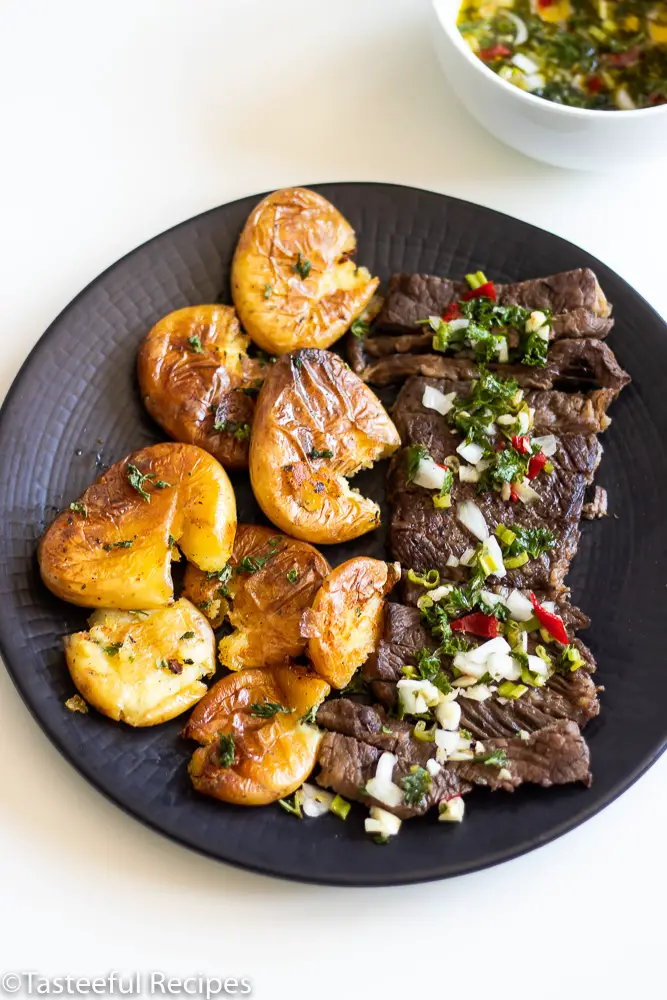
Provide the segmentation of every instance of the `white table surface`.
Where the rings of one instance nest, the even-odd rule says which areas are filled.
[[[339,180],[391,181],[445,192],[511,213],[583,245],[618,271],[667,316],[665,163],[610,176],[573,174],[533,162],[498,144],[473,123],[447,90],[430,46],[426,0],[95,0],[5,0],[0,9],[2,107],[0,287],[2,292],[0,392],[4,395],[26,354],[55,315],[96,274],[134,246],[185,218],[236,197],[290,184]],[[444,883],[388,890],[340,890],[289,884],[239,871],[187,852],[128,818],[84,782],[58,754],[28,715],[4,670],[0,675],[0,971],[32,969],[47,975],[163,970],[177,976],[197,972],[251,977],[258,998],[401,996],[450,992],[473,1000],[493,991],[494,999],[662,996],[663,939],[660,903],[665,894],[666,758],[601,814],[557,842],[503,866]]]

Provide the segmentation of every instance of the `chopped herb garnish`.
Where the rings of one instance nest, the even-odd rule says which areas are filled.
[[[278,800],[278,804],[288,813],[295,816],[300,819],[302,818],[301,802],[298,790],[293,797],[293,803],[290,803],[288,799],[282,799]]]
[[[505,767],[509,761],[505,750],[499,748],[495,750],[474,756],[472,760],[473,763],[482,763],[488,766],[493,766],[499,768]]]
[[[313,266],[310,261],[303,257],[301,253],[298,253],[297,261],[293,269],[304,281],[309,275]]]
[[[195,631],[187,631],[180,636],[179,641],[191,640],[195,638]]]
[[[302,367],[303,363],[301,358],[297,357],[293,359],[293,361],[294,367],[300,370]]]
[[[226,734],[221,732],[219,735],[219,763],[222,768],[230,768],[234,763],[236,754],[235,741],[232,733]]]
[[[82,515],[83,518],[86,519],[88,515],[87,506],[79,501],[76,501],[69,504],[70,510],[71,510]]]
[[[143,497],[146,502],[150,502],[151,498],[149,493],[145,490],[144,485],[155,480],[155,474],[143,474],[134,464],[130,463],[127,466],[127,476],[129,485],[139,493]],[[163,483],[162,488],[168,484]]]
[[[279,713],[290,714],[294,712],[294,709],[285,708],[282,704],[265,700],[265,701],[251,704],[251,715],[262,718],[271,718]]]
[[[123,549],[128,548],[132,546],[135,539],[131,539],[114,543],[110,543],[103,545],[104,551],[110,551],[118,548]]]
[[[238,441],[243,442],[250,439],[251,428],[249,424],[226,419],[214,422],[214,430],[218,432],[227,433],[234,436]]]
[[[112,643],[106,644],[99,643],[103,652],[109,657],[113,657],[117,656],[119,651],[122,647],[122,642],[116,642]]]
[[[257,572],[264,568],[270,557],[269,556],[263,557],[255,557],[245,556],[234,569],[235,574],[244,574],[242,573],[252,574]]]
[[[424,446],[417,444],[412,444],[407,448],[406,455],[405,475],[406,479],[406,483],[411,483],[417,474],[420,461],[424,458],[431,458],[427,450]]]
[[[273,294],[273,289],[270,283],[266,283],[264,286],[264,298],[268,300]]]
[[[430,774],[425,768],[416,765],[411,768],[410,773],[404,776],[401,780],[401,786],[403,790],[405,803],[410,806],[418,806],[422,801],[432,786],[432,780]]]
[[[318,450],[313,447],[309,453],[308,452],[308,457],[312,459],[322,458],[329,459],[333,458],[333,452],[327,449],[323,450]]]
[[[291,584],[295,584],[299,578],[299,571],[295,568],[291,568],[286,574],[287,579]]]
[[[315,724],[317,711],[318,706],[312,706],[304,715],[300,717],[300,723],[307,724]]]
[[[355,337],[361,339],[365,337],[368,334],[370,326],[368,321],[361,316],[356,319],[352,322],[350,329],[351,334]]]
[[[188,342],[190,346],[194,352],[200,354],[205,353],[198,335],[193,335],[188,338]]]

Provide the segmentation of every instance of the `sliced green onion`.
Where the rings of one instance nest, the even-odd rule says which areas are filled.
[[[420,611],[425,611],[432,607],[434,602],[432,600],[430,596],[427,593],[420,596],[417,602],[417,606]]]
[[[419,679],[420,675],[416,667],[411,665],[404,665],[402,668],[402,672],[403,676],[409,679]]]
[[[539,632],[541,637],[544,643],[549,644],[553,642],[553,638],[547,630],[543,626],[539,626]]]
[[[293,804],[286,799],[281,799],[277,802],[284,810],[300,819],[303,818],[301,807],[302,798],[298,791],[294,793]]]
[[[500,522],[496,527],[495,534],[503,546],[510,547],[517,537],[515,533]],[[507,561],[505,565],[508,565]]]
[[[554,471],[554,467],[553,463],[549,460],[548,459],[543,468],[545,472],[549,474],[553,472]]]
[[[473,291],[489,282],[483,271],[477,271],[475,274],[470,273],[466,275],[466,280]]]
[[[552,666],[551,658],[543,645],[537,645],[535,650],[535,654],[541,659],[550,667]]]
[[[546,682],[546,678],[541,675],[532,672],[526,667],[522,667],[521,672],[521,679],[524,684],[530,687],[542,687]]]
[[[332,813],[342,820],[346,820],[351,808],[351,804],[340,796],[341,795],[336,794],[331,803],[329,808]]]
[[[446,509],[451,507],[451,496],[450,492],[445,494],[437,494],[433,496],[433,504],[435,508],[440,509]]]
[[[501,697],[516,700],[523,696],[528,691],[528,686],[524,684],[516,683],[509,681],[505,681],[498,687],[497,694]]]
[[[418,741],[425,742],[434,742],[436,726],[435,722],[430,729],[427,729],[425,721],[421,720],[414,726],[413,735]]]
[[[440,578],[439,571],[435,569],[432,569],[421,575],[410,569],[408,572],[408,580],[413,583],[419,584],[423,586],[427,589],[431,589],[437,586]]]
[[[562,665],[569,665],[570,671],[575,671],[586,664],[585,662],[576,646],[569,645],[562,651],[561,658]]]
[[[513,557],[505,558],[504,563],[506,569],[513,569],[518,568],[526,564],[529,560],[528,553],[524,551],[518,555]]]

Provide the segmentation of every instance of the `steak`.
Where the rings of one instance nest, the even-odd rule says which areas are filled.
[[[523,783],[535,784],[546,788],[556,785],[581,782],[589,787],[592,781],[589,749],[576,722],[564,720],[530,734],[526,740],[520,737],[494,739],[485,741],[485,752],[504,749],[508,760],[501,769],[484,764],[463,761],[448,763],[446,769],[454,771],[461,780],[479,785],[485,785],[494,790],[501,789],[512,792]]]
[[[473,357],[447,355],[430,350],[432,335],[405,335],[398,338],[371,335],[362,340],[351,337],[348,346],[348,359],[352,368],[364,381],[377,385],[387,385],[401,381],[412,375],[461,381],[468,381],[476,376],[478,366]],[[620,366],[611,349],[601,341],[590,338],[559,340],[550,346],[545,367],[489,362],[486,367],[504,377],[513,377],[522,388],[540,388],[585,389],[598,387],[610,389],[616,395],[630,380],[630,376]]]
[[[583,337],[604,338],[612,327],[611,308],[592,270],[585,268],[565,272],[549,277],[503,285],[494,283],[499,305],[517,305],[536,310],[551,310],[553,314],[553,328],[555,337]],[[470,290],[467,283],[425,274],[396,274],[390,280],[387,294],[377,321],[379,327],[403,333],[413,330],[418,322],[432,315],[441,316],[451,304],[461,299]]]
[[[544,687],[530,688],[521,698],[502,702],[495,697],[479,702],[459,697],[462,714],[461,725],[470,731],[476,739],[514,735],[522,729],[531,732],[562,719],[575,721],[581,728],[600,713],[596,686],[590,677],[597,667],[590,650],[578,638],[573,641],[586,664],[585,668],[563,675],[555,672]],[[363,666],[363,676],[374,696],[389,711],[396,706],[396,683],[403,675],[403,665],[416,665],[416,655],[422,649],[435,650],[438,644],[423,624],[419,609],[389,602],[385,607],[383,634],[376,650]],[[569,632],[587,625],[589,620],[575,607],[565,602],[557,602],[556,611],[562,618]],[[529,633],[527,650],[532,654],[540,640],[539,633]],[[449,660],[443,656],[443,667],[447,668]]]
[[[605,517],[608,512],[608,501],[607,492],[603,487],[595,486],[592,499],[584,504],[582,514],[583,518],[590,520]]]

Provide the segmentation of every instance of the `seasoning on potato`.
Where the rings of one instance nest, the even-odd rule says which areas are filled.
[[[152,726],[176,717],[197,703],[208,691],[202,679],[215,673],[215,642],[212,630],[205,616],[186,600],[181,599],[169,607],[156,610],[131,612],[114,610],[97,610],[89,618],[89,631],[71,634],[64,638],[66,661],[74,683],[86,702],[108,717],[137,727]]]
[[[297,538],[316,543],[332,543],[348,541],[376,528],[380,522],[380,509],[376,503],[350,488],[346,478],[394,453],[401,443],[398,432],[381,403],[369,388],[332,352],[310,349],[280,357],[268,373],[258,401],[250,450],[250,478],[255,496],[267,517],[282,530]]]
[[[316,593],[330,570],[327,560],[310,544],[282,535],[275,529],[253,524],[238,525],[232,556],[227,570],[221,574],[207,574],[190,565],[186,570],[183,593],[202,609],[217,628],[227,616],[234,630],[219,642],[219,656],[221,664],[233,670],[279,664],[304,655],[307,640],[301,636],[300,623],[303,610],[310,606]]]
[[[210,455],[195,445],[163,443],[135,452],[113,466],[52,522],[40,541],[38,556],[43,581],[55,595],[77,605],[127,610],[160,608],[174,600],[171,568],[174,546],[178,545],[187,559],[205,571],[219,571],[231,557],[236,527],[236,504],[233,490],[224,468]]]
[[[311,609],[304,612],[301,631],[308,637],[308,654],[315,670],[335,688],[342,689],[348,685],[356,671],[376,648],[382,634],[384,597],[400,579],[400,565],[365,557],[355,557],[336,567],[326,578],[314,599]]]
[[[138,358],[138,377],[143,400],[148,412],[175,440],[197,445],[209,452],[224,466],[230,468],[246,468],[256,398],[263,380],[267,363],[248,357],[249,338],[242,334],[237,316],[232,306],[200,305],[177,310],[164,317],[150,331],[141,346]]]
[[[338,210],[319,194],[304,188],[287,188],[269,195],[251,213],[240,236],[232,264],[232,295],[241,323],[254,342],[271,354],[282,354],[300,347],[328,347],[341,337],[369,303],[379,283],[365,267],[359,267],[350,259],[356,248],[355,232]]]
[[[246,669],[227,675],[214,686],[196,708],[182,734],[203,744],[195,751],[189,766],[192,783],[198,791],[226,802],[249,806],[265,805],[289,795],[301,786],[314,768],[322,734],[309,720],[314,710],[330,692],[330,687],[325,681],[301,667],[287,665],[261,669]]]

